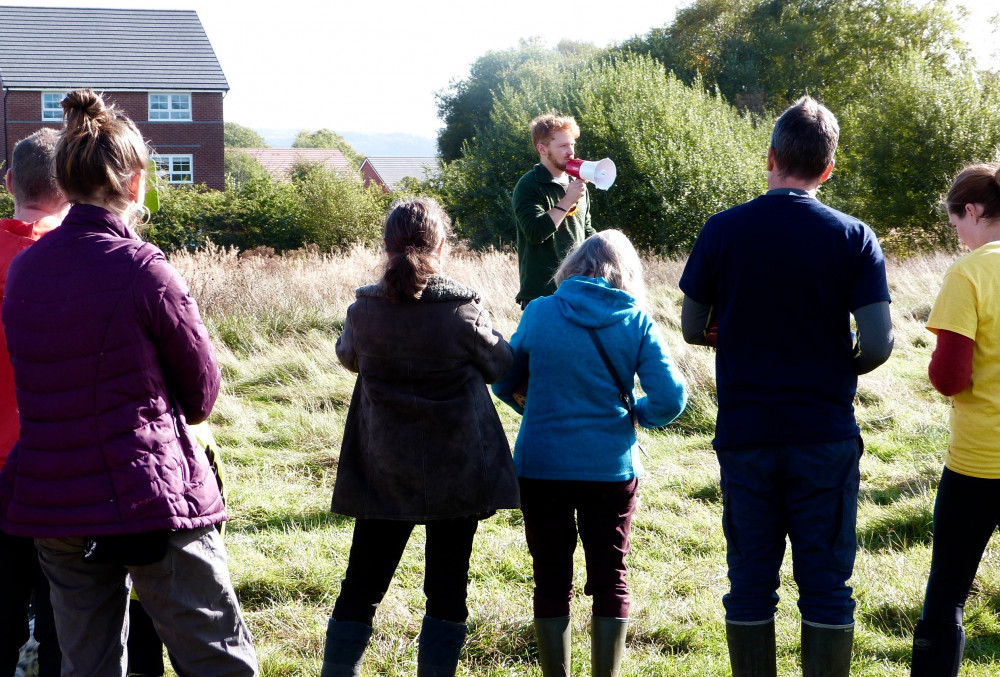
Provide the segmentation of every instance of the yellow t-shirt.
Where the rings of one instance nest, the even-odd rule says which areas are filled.
[[[950,419],[951,429],[945,465],[954,472],[981,478],[1000,478],[1000,242],[993,242],[982,246],[955,262],[948,270],[926,326],[934,333],[943,328],[974,340],[971,386],[954,396]]]

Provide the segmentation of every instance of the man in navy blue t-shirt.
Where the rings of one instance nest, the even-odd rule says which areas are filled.
[[[768,193],[710,217],[698,237],[679,283],[685,297],[681,326],[687,342],[717,347],[718,414],[714,444],[720,465],[730,590],[724,597],[730,658],[734,677],[776,675],[774,617],[786,536],[790,539],[802,620],[802,674],[848,676],[854,628],[852,588],[847,585],[855,560],[859,459],[863,449],[853,408],[858,376],[888,360],[893,341],[883,254],[874,233],[863,222],[822,204],[814,194],[831,173],[840,129],[831,111],[805,96],[779,116],[767,155]],[[857,335],[851,333],[851,314],[857,323]]]

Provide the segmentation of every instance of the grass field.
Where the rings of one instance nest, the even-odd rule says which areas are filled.
[[[227,533],[233,577],[256,641],[264,675],[316,675],[319,671],[326,621],[338,592],[350,544],[352,521],[328,512],[343,425],[354,379],[336,360],[334,346],[355,287],[378,279],[380,256],[359,248],[336,257],[305,251],[279,258],[242,258],[221,250],[179,255],[171,259],[190,283],[216,342],[224,372],[224,389],[211,419],[229,472],[231,524]],[[947,439],[947,401],[932,390],[925,375],[933,337],[922,327],[951,256],[940,255],[889,263],[896,345],[891,361],[860,381],[856,412],[866,440],[859,511],[859,552],[853,582],[858,605],[853,675],[908,675],[909,647],[929,568],[932,506]],[[679,330],[681,261],[646,260],[649,305],[693,391],[688,411],[667,430],[640,434],[650,457],[634,527],[629,577],[633,596],[632,621],[622,675],[729,675],[721,597],[727,588],[717,463],[710,445],[714,415],[713,353],[683,343]],[[531,623],[531,573],[519,512],[506,511],[483,523],[473,552],[469,634],[459,671],[460,675],[539,675]],[[422,589],[422,530],[417,529],[375,622],[375,634],[365,658],[365,675],[414,675],[417,636],[424,605]],[[994,539],[987,551],[965,616],[968,637],[963,676],[1000,674],[1000,549]],[[511,255],[454,253],[446,262],[446,273],[481,290],[498,329],[509,338],[521,314],[512,301],[516,288],[516,263]],[[797,673],[799,620],[789,557],[785,560],[778,623],[779,674]],[[574,674],[589,674],[589,600],[581,595],[573,605]],[[513,443],[519,418],[501,405],[501,416]],[[583,557],[578,550],[577,587],[582,590]]]

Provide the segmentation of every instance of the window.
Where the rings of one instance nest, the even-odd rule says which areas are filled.
[[[170,184],[193,184],[193,161],[191,155],[153,155],[152,158],[156,166],[158,175]]]
[[[191,100],[191,93],[150,93],[149,98],[149,120],[172,121],[192,121]]]
[[[42,92],[42,115],[41,119],[44,121],[61,121],[63,116],[63,111],[61,106],[61,102],[65,96],[65,92]]]

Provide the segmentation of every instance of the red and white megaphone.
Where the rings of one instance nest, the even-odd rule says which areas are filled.
[[[614,163],[609,157],[596,162],[573,158],[567,161],[566,172],[574,177],[592,182],[598,189],[607,190],[614,182],[616,178],[616,168]]]

